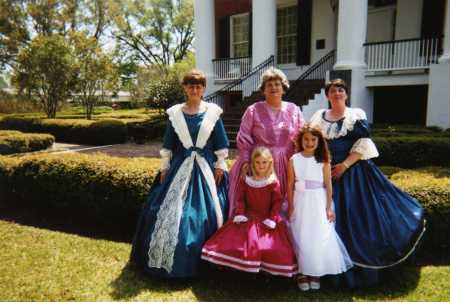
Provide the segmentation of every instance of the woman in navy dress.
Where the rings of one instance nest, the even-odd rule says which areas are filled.
[[[227,190],[228,178],[225,161],[228,154],[228,140],[220,116],[223,110],[217,105],[201,101],[206,85],[206,79],[203,73],[194,69],[186,74],[182,82],[187,98],[185,103],[175,105],[167,110],[169,121],[164,137],[163,148],[160,152],[162,159],[161,171],[155,180],[139,219],[131,253],[131,261],[146,272],[157,277],[170,278],[192,277],[198,273],[203,243],[225,222],[227,210]]]
[[[355,267],[342,275],[350,288],[372,285],[378,282],[378,270],[396,265],[406,259],[413,251],[425,230],[424,223],[424,211],[420,204],[413,198],[393,185],[370,159],[378,156],[378,152],[370,136],[369,125],[364,111],[358,108],[352,108],[346,107],[347,94],[347,87],[344,81],[337,79],[326,84],[325,92],[332,108],[330,110],[323,109],[316,112],[311,119],[311,124],[320,128],[327,139],[332,154],[333,198],[336,215],[336,230],[346,247]]]

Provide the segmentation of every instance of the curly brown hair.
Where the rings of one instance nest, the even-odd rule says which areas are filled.
[[[325,162],[327,163],[331,161],[331,157],[328,146],[327,142],[320,129],[320,128],[312,126],[311,124],[306,124],[300,129],[294,140],[294,143],[296,148],[296,152],[300,152],[304,150],[302,143],[303,137],[307,132],[314,136],[318,138],[318,145],[314,153],[314,156],[317,162]]]

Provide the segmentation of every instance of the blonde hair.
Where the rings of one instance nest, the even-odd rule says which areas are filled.
[[[289,88],[289,82],[285,74],[280,69],[274,68],[273,67],[268,69],[262,74],[261,79],[261,83],[259,89],[262,93],[264,91],[265,85],[267,82],[275,80],[280,80],[281,84],[285,93]]]
[[[273,157],[271,151],[266,147],[257,147],[252,151],[251,158],[251,167],[252,175],[254,176],[256,175],[256,171],[254,163],[257,157],[262,157],[270,161],[270,164],[267,171],[266,175],[261,175],[267,178],[272,178],[276,179],[276,176],[274,170]]]

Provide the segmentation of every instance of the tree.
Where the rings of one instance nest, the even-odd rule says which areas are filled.
[[[89,37],[84,33],[71,33],[71,43],[74,56],[77,76],[75,90],[80,96],[81,101],[85,109],[86,119],[91,119],[94,107],[98,101],[99,98],[103,99],[105,95],[105,90],[112,90],[112,88],[118,81],[117,73],[109,56],[103,52],[101,48],[98,46],[97,41],[94,37]]]
[[[0,0],[0,70],[7,66],[11,66],[15,60],[20,49],[24,46],[28,44],[30,38],[26,24],[26,15],[24,12],[24,5],[21,1],[7,0]]]
[[[194,35],[193,30],[193,5],[192,0],[110,0],[109,11],[114,22],[114,26],[112,31],[118,42],[118,46],[122,49],[124,53],[130,52],[146,65],[149,66],[155,65],[161,68],[162,71],[166,71],[165,66],[175,63],[185,58],[191,48]]]
[[[150,106],[161,110],[166,109],[173,104],[181,101],[185,98],[183,87],[182,89],[181,81],[184,74],[195,66],[194,54],[190,52],[185,59],[168,67],[167,68],[167,73],[163,75],[159,74],[150,81],[147,82],[145,89],[146,97]]]
[[[32,97],[36,97],[40,102],[48,118],[54,118],[56,114],[56,109],[70,94],[75,82],[75,76],[72,56],[68,45],[64,37],[58,34],[54,34],[49,36],[41,35],[37,35],[32,41],[30,45],[25,48],[18,54],[17,65],[13,73],[12,81],[18,89],[21,94],[25,93]]]
[[[59,34],[65,36],[72,31],[86,31],[90,37],[100,40],[109,24],[107,16],[108,6],[108,0],[4,0],[0,0],[0,68],[7,66],[14,67],[17,55],[21,49],[28,46],[31,41],[31,37],[38,35],[42,35],[49,36],[53,34]]]

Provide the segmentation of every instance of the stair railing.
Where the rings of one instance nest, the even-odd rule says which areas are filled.
[[[274,57],[273,55],[258,65],[249,72],[237,80],[224,86],[224,87],[217,91],[204,97],[204,101],[214,103],[218,105],[223,108],[224,104],[224,96],[230,92],[237,91],[242,91],[244,97],[245,92],[251,91],[250,93],[257,90],[260,84],[260,79],[262,74],[269,68],[274,66]]]
[[[336,60],[336,50],[332,50],[311,66],[299,76],[293,85],[289,89],[285,94],[286,98],[292,97],[294,95],[297,88],[301,83],[302,81],[309,80],[325,80],[326,74],[327,71],[332,70]]]

